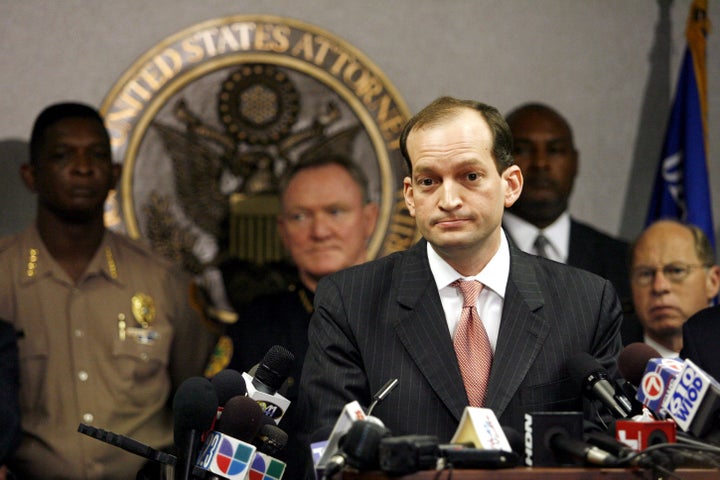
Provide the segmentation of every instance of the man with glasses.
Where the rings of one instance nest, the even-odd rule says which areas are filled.
[[[654,348],[664,357],[677,357],[683,346],[683,325],[690,316],[709,305],[720,289],[720,268],[715,263],[714,251],[707,237],[700,228],[671,220],[662,220],[652,224],[641,233],[631,250],[630,277],[633,301],[637,317],[642,327],[642,332],[637,332],[634,338],[624,338],[625,344],[635,341],[643,341]]]

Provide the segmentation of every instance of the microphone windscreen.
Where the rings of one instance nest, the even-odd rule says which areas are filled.
[[[203,377],[190,377],[180,385],[173,398],[173,407],[175,444],[179,445],[187,432],[193,430],[204,431],[210,428],[217,412],[218,400],[214,387],[209,380]]]
[[[287,445],[288,439],[288,434],[276,425],[272,424],[262,425],[254,442],[260,451],[269,455],[275,455],[282,450]]]
[[[265,416],[261,408],[256,401],[249,397],[245,396],[236,396],[227,401],[222,413],[215,426],[215,431],[225,434],[243,442],[250,443],[258,433],[263,423],[262,417]]]
[[[618,367],[622,377],[632,385],[637,386],[641,384],[648,361],[653,358],[659,358],[662,356],[654,348],[642,342],[636,342],[630,344],[623,348],[618,358]]]
[[[255,373],[255,379],[263,384],[268,386],[275,392],[280,389],[283,383],[287,378],[295,358],[293,354],[285,348],[279,345],[274,345],[266,353],[258,367]]]
[[[567,368],[572,381],[576,384],[579,390],[584,390],[586,379],[593,374],[598,373],[604,373],[605,370],[601,364],[591,355],[587,353],[581,353],[572,357],[567,363]]]
[[[216,374],[210,381],[215,389],[218,399],[219,406],[224,407],[228,400],[236,396],[242,396],[247,394],[247,390],[244,378],[239,371],[232,369],[224,369]]]
[[[525,447],[524,443],[524,439],[518,430],[508,426],[502,426],[503,433],[504,433],[513,452],[520,454],[524,454]]]

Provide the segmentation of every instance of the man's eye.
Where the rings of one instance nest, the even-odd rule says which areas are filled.
[[[432,179],[426,178],[425,179],[421,179],[419,182],[420,185],[427,186],[431,186],[433,183]]]
[[[678,276],[684,274],[686,269],[684,267],[680,266],[674,266],[670,265],[672,266],[667,266],[664,271],[667,275],[672,276]]]
[[[469,173],[467,177],[470,181],[474,181],[478,179],[479,177],[480,176],[476,173]]]
[[[110,152],[103,150],[102,151],[98,151],[93,154],[94,158],[97,160],[105,161],[111,158],[111,156]]]

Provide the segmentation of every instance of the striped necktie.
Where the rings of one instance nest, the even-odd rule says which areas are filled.
[[[453,342],[468,398],[469,405],[476,407],[484,406],[493,355],[489,339],[476,307],[477,298],[483,286],[480,282],[474,281],[457,280],[450,285],[459,289],[463,296],[463,308],[460,320],[455,332]]]

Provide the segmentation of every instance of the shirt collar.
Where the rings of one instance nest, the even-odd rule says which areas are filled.
[[[428,241],[427,246],[427,252],[430,268],[437,286],[438,290],[447,287],[451,283],[460,278],[468,280],[473,279],[477,280],[484,285],[484,288],[488,288],[492,290],[501,297],[504,298],[507,282],[509,277],[510,263],[510,255],[508,242],[505,235],[505,232],[501,230],[501,241],[498,250],[482,271],[472,276],[465,277],[459,273],[437,254]]]
[[[22,279],[26,282],[31,282],[48,275],[66,281],[70,278],[51,255],[41,238],[36,226],[32,224],[27,230],[22,243],[22,250],[24,270]],[[107,279],[120,282],[117,260],[117,245],[110,233],[105,231],[102,241],[82,278],[98,275],[104,275]]]
[[[660,344],[651,338],[644,334],[644,343],[655,349],[663,358],[675,358],[679,357],[679,353],[672,350]]]
[[[503,227],[507,229],[516,245],[523,251],[529,253],[534,253],[534,242],[540,232],[550,241],[550,246],[565,263],[569,254],[569,244],[571,221],[569,213],[565,211],[550,225],[542,230],[523,219],[505,210],[503,218]]]

